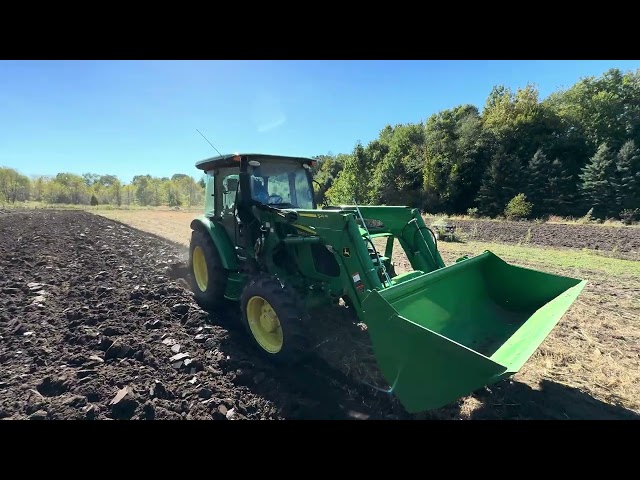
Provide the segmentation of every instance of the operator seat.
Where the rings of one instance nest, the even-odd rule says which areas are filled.
[[[242,248],[253,246],[255,242],[261,234],[261,224],[259,220],[259,216],[255,209],[257,207],[246,204],[244,205],[237,205],[236,210],[236,219],[239,229],[240,236],[237,240],[238,246]],[[251,198],[252,200],[267,204],[269,196],[265,187],[256,177],[251,177]]]
[[[265,204],[268,204],[269,199],[269,195],[267,190],[264,184],[259,181],[257,177],[252,177],[252,198]]]

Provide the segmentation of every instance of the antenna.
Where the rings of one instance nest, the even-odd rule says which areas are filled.
[[[195,130],[208,142],[217,153],[221,156],[223,156],[211,143],[198,129]]]

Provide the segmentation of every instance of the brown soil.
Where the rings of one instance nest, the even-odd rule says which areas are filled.
[[[102,419],[232,419],[359,418],[399,418],[403,413],[386,397],[373,395],[348,381],[341,373],[317,359],[285,371],[263,361],[240,326],[236,306],[208,315],[195,304],[183,278],[185,249],[89,213],[63,211],[0,213],[0,366],[0,418],[65,419],[95,418]],[[178,360],[176,353],[185,353],[189,356]]]
[[[0,418],[17,419],[349,419],[468,418],[638,418],[636,412],[598,400],[583,389],[574,388],[538,374],[534,382],[507,381],[475,393],[443,409],[414,417],[407,415],[393,398],[361,383],[363,372],[375,370],[375,363],[367,353],[368,337],[344,306],[313,314],[313,320],[327,328],[318,332],[318,354],[302,365],[278,368],[263,360],[239,323],[238,307],[233,304],[209,315],[197,307],[185,281],[185,247],[104,218],[77,211],[16,211],[0,215]],[[331,350],[338,362],[325,361]],[[356,372],[346,367],[360,365]]]
[[[504,243],[509,244],[527,244],[544,246],[594,250],[605,253],[614,253],[621,258],[640,260],[640,228],[632,227],[610,227],[595,225],[551,224],[553,223],[537,224],[533,222],[452,220],[451,223],[455,225],[457,233],[467,240]],[[430,225],[429,218],[426,225]]]

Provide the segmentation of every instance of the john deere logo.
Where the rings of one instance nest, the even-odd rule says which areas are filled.
[[[344,247],[342,251],[344,257],[350,257],[350,249],[346,247]]]

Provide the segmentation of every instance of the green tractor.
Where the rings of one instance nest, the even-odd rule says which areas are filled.
[[[437,248],[437,239],[416,209],[400,206],[316,205],[311,170],[315,163],[313,159],[261,154],[230,154],[211,158],[195,163],[206,175],[205,212],[191,222],[190,268],[195,299],[205,310],[213,310],[223,302],[239,302],[242,322],[258,349],[270,360],[287,363],[297,362],[309,349],[306,327],[316,309],[344,300],[366,326],[379,368],[394,394],[409,413],[439,408],[486,385],[515,374],[532,355],[582,291],[585,281],[510,265],[489,251],[445,265]],[[412,265],[412,271],[396,274],[391,261],[396,240]]]

